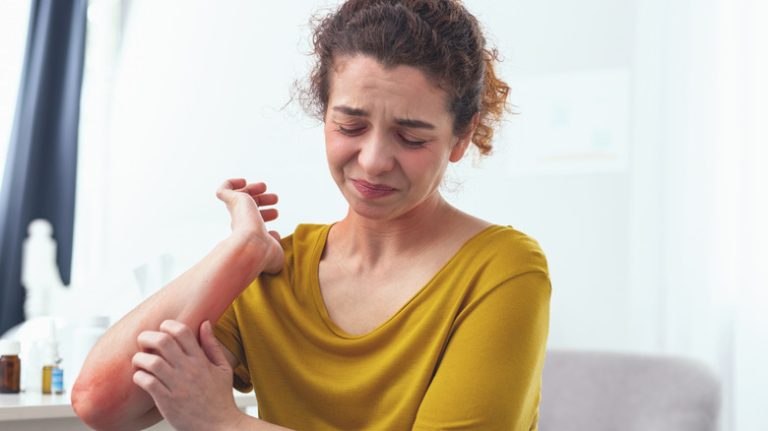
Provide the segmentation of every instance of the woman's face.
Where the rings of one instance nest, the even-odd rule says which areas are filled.
[[[460,139],[452,134],[452,115],[447,110],[446,93],[432,84],[420,70],[409,66],[399,66],[386,71],[375,59],[365,56],[338,58],[330,75],[330,93],[324,128],[327,157],[332,176],[352,209],[361,216],[377,219],[393,219],[406,214],[423,204],[439,200],[438,188],[449,161],[459,161],[469,142],[469,137]]]

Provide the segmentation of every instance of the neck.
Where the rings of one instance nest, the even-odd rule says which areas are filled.
[[[443,200],[443,198],[436,192],[432,197],[404,215],[388,220],[378,220],[362,217],[350,209],[344,219],[334,225],[329,240],[336,252],[343,256],[354,270],[360,272],[375,270],[380,262],[389,262],[418,255],[422,251],[432,245],[434,238],[440,237],[439,233],[450,227],[450,222],[458,211]]]

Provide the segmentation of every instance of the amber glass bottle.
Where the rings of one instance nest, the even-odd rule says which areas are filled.
[[[52,371],[55,365],[45,365],[42,370],[42,394],[51,394]]]
[[[18,341],[0,340],[0,393],[20,393],[20,387],[21,363],[18,355],[20,350],[20,345]]]

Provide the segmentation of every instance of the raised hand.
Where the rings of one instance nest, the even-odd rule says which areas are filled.
[[[268,230],[265,223],[273,220],[278,217],[277,209],[264,207],[275,205],[278,200],[278,195],[266,193],[266,183],[247,183],[245,179],[240,178],[226,180],[217,191],[217,198],[225,203],[231,217],[231,226],[233,235],[238,235],[254,241],[257,246],[261,248],[264,254],[264,271],[270,273],[279,272],[283,265],[284,254],[279,242],[280,237],[277,232]]]

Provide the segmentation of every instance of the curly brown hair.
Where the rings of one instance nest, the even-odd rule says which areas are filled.
[[[509,91],[509,86],[495,75],[494,63],[499,60],[497,50],[486,48],[486,42],[476,18],[465,9],[460,0],[348,0],[335,10],[326,15],[313,18],[313,52],[317,60],[309,77],[308,87],[301,98],[305,109],[320,120],[324,120],[329,96],[329,74],[333,67],[334,58],[361,54],[373,57],[386,68],[404,65],[418,68],[437,83],[448,95],[449,104],[448,109],[453,116],[453,134],[460,137],[468,132],[474,115],[479,113],[479,121],[471,140],[483,156],[489,154],[492,148],[491,142],[496,124],[501,120]]]

